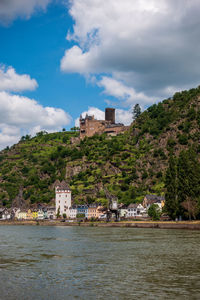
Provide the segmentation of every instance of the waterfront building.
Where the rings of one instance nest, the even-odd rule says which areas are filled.
[[[18,219],[21,220],[26,220],[27,218],[27,211],[24,210],[23,212],[23,210],[19,212],[18,215]]]
[[[32,213],[32,217],[33,219],[37,219],[38,217],[38,211],[37,210],[33,210]]]
[[[77,214],[79,214],[80,216],[80,214],[84,216],[86,219],[88,216],[88,206],[86,205],[78,205],[77,208]]]
[[[153,204],[157,204],[161,211],[164,206],[165,202],[165,198],[163,196],[151,195],[146,195],[144,198],[143,202],[143,206],[148,210],[151,205]]]
[[[55,189],[56,197],[55,202],[56,200],[56,215],[57,215],[59,211],[59,213],[62,218],[63,214],[66,214],[67,218],[69,218],[69,209],[71,206],[71,191],[68,185],[65,181],[62,181],[61,183],[57,185]]]
[[[40,209],[38,212],[38,215],[37,219],[39,220],[43,220],[44,218],[44,214],[43,210]]]
[[[124,205],[123,205],[119,208],[120,218],[126,218],[128,214],[128,210],[126,206]]]
[[[44,210],[44,218],[49,219],[55,219],[56,217],[56,208],[54,207],[46,207]]]
[[[127,217],[129,218],[136,217],[141,217],[146,213],[146,209],[140,204],[133,203],[135,204],[130,204],[128,207]]]
[[[14,216],[14,217],[12,218],[19,219],[18,216],[18,215],[20,211],[20,210],[21,209],[17,208],[13,210]]]
[[[77,206],[74,205],[70,207],[69,210],[69,218],[71,219],[75,219],[77,216]]]
[[[33,219],[33,215],[31,209],[28,209],[26,219],[28,220],[32,220]]]
[[[100,216],[101,214],[102,216],[102,211],[103,207],[99,204],[95,203],[91,204],[90,204],[88,208],[87,218],[89,219],[94,218],[99,218]]]
[[[7,220],[11,219],[11,211],[9,209],[5,208],[3,208],[0,212],[1,219],[3,220]]]

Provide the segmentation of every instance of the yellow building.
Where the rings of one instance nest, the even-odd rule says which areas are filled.
[[[38,217],[38,211],[33,211],[32,214],[33,219],[37,219]]]
[[[28,209],[27,214],[27,218],[28,220],[32,220],[33,218],[32,212],[31,209]]]

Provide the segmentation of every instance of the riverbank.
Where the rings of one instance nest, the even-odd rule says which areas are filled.
[[[200,230],[200,221],[177,221],[179,222],[171,221],[132,221],[112,222],[108,222],[110,223],[104,222],[63,222],[59,220],[33,220],[27,221],[29,220],[19,221],[1,220],[0,225],[17,225],[21,226],[25,225],[36,226],[70,226],[93,227],[111,227],[134,228],[146,228],[169,229],[181,229],[196,230]]]

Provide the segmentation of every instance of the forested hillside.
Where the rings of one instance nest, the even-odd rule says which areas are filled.
[[[16,205],[24,206],[33,205],[40,202],[49,203],[54,199],[54,188],[56,180],[67,179],[72,189],[74,203],[92,202],[97,201],[106,202],[104,190],[105,186],[113,194],[117,196],[121,203],[140,202],[146,193],[155,193],[160,195],[165,193],[165,177],[170,155],[177,158],[183,149],[187,150],[192,146],[197,159],[200,155],[200,88],[175,94],[172,98],[150,107],[139,116],[132,124],[129,131],[122,135],[111,137],[105,135],[95,136],[74,143],[70,139],[79,135],[75,132],[61,132],[48,134],[43,132],[38,133],[36,137],[23,136],[19,143],[0,152],[0,205],[7,206]]]

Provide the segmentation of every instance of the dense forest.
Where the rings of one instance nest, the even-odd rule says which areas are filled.
[[[169,186],[174,181],[169,179],[174,177],[176,183],[173,187],[175,212],[169,212],[172,218],[184,213],[193,200],[193,209],[188,213],[188,217],[198,217],[198,189],[190,193],[180,188],[181,184],[191,191],[192,181],[187,185],[181,181],[181,176],[186,176],[193,165],[197,166],[195,173],[195,186],[199,181],[200,173],[198,167],[198,162],[200,155],[200,87],[190,90],[177,93],[171,98],[150,107],[142,113],[137,115],[129,130],[123,134],[113,137],[107,136],[106,134],[98,135],[79,141],[77,139],[79,133],[75,131],[66,131],[54,133],[39,132],[35,137],[26,136],[21,138],[19,143],[0,152],[0,205],[8,207],[13,205],[25,207],[39,203],[52,203],[54,196],[54,189],[56,181],[66,179],[71,186],[74,203],[91,203],[95,201],[107,202],[104,191],[106,187],[112,195],[116,195],[121,203],[127,204],[141,201],[146,193],[161,195],[166,194],[166,199],[172,199]],[[184,169],[184,161],[188,162],[188,169]],[[190,166],[191,157],[195,158]]]

